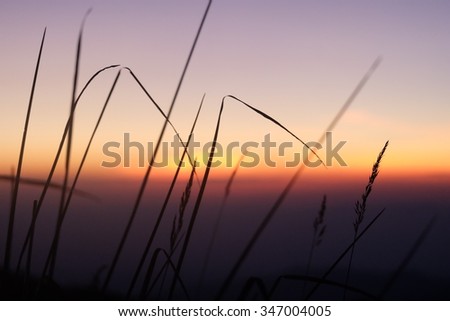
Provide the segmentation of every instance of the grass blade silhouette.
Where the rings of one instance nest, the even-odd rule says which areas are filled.
[[[47,183],[46,182],[45,180],[35,179],[27,177],[22,176],[21,174],[20,184],[22,185],[37,186],[43,186]],[[82,190],[76,189],[72,192],[76,195],[84,198],[93,200],[98,201],[98,198],[94,195],[88,192]],[[12,185],[12,191],[14,190],[15,178],[15,173],[10,174],[12,175],[0,175],[0,180],[3,180],[10,181]],[[50,185],[49,183],[49,188],[58,189],[58,190],[62,189],[62,184],[52,183]]]
[[[59,227],[62,223],[61,224],[62,219],[64,206],[66,199],[66,191],[68,184],[69,175],[70,171],[70,162],[72,145],[72,141],[74,122],[75,112],[78,81],[79,67],[81,55],[81,50],[83,30],[86,20],[92,9],[89,9],[85,15],[82,22],[79,34],[76,53],[75,66],[73,78],[72,95],[71,99],[68,134],[67,136],[66,155],[64,171],[63,188],[61,194],[60,203],[56,227],[56,245],[55,253],[58,247],[59,241]],[[52,278],[54,271],[55,262],[53,256],[50,263],[49,277]]]
[[[298,141],[306,147],[307,147],[308,151],[315,155],[321,163],[323,165],[326,167],[325,164],[316,152],[312,149],[301,139],[278,121],[269,115],[259,109],[256,108],[252,106],[240,99],[239,99],[232,95],[228,95],[227,97],[235,100],[241,103],[261,116],[267,119],[276,125],[281,128],[292,136]]]
[[[7,235],[6,239],[4,261],[4,269],[8,272],[10,267],[11,253],[13,238],[14,227],[15,213],[16,209],[19,190],[19,185],[21,181],[21,174],[26,143],[29,123],[32,109],[33,101],[37,80],[43,48],[45,40],[46,32],[46,27],[43,33],[34,74],[32,86],[24,126],[19,156],[18,160],[17,171],[15,176],[13,194],[12,192],[10,212],[8,223]]]
[[[31,270],[32,257],[33,247],[34,236],[35,230],[36,220],[37,214],[36,216],[37,200],[33,200],[33,206],[32,219],[30,225],[31,232],[30,244],[28,248],[27,259],[26,263],[25,276],[25,284],[27,284],[30,276]]]

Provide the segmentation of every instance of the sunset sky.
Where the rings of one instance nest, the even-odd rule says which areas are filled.
[[[317,140],[376,59],[382,57],[381,64],[333,131],[333,143],[346,142],[339,154],[348,166],[342,167],[335,161],[330,166],[306,169],[305,178],[314,194],[309,200],[314,213],[323,193],[352,191],[347,210],[361,193],[374,161],[386,141],[391,141],[381,166],[379,202],[391,205],[390,193],[406,188],[399,199],[406,204],[410,197],[433,206],[437,213],[448,211],[449,203],[440,203],[450,191],[450,2],[445,0],[309,1],[215,0],[212,5],[172,114],[171,120],[183,139],[187,138],[202,96],[206,94],[194,137],[202,145],[212,140],[222,98],[227,95],[233,95],[273,117],[305,142]],[[84,26],[78,92],[96,71],[108,65],[119,64],[132,70],[166,113],[169,107],[188,54],[207,3],[203,0],[102,1],[98,0],[62,1],[1,0],[0,5],[0,143],[2,150],[0,161],[0,175],[8,175],[16,165],[36,59],[43,31],[47,30],[32,112],[23,168],[24,176],[45,179],[54,156],[69,112],[78,33],[85,13],[92,8]],[[96,179],[110,181],[123,179],[130,188],[125,208],[130,209],[138,183],[146,169],[136,168],[137,156],[134,149],[131,168],[103,168],[102,161],[112,161],[101,152],[105,143],[118,142],[123,146],[125,132],[131,139],[144,145],[156,141],[164,120],[127,71],[123,71],[92,146],[83,175],[82,188],[88,191]],[[277,195],[294,171],[281,165],[296,152],[302,152],[302,145],[277,126],[235,101],[226,100],[218,141],[224,146],[232,142],[258,142],[260,146],[252,151],[263,157],[261,144],[268,133],[275,143],[292,142],[293,146],[284,157],[274,148],[271,155],[278,162],[274,169],[263,164],[255,168],[239,169],[235,189],[238,203],[247,195],[257,196],[256,185],[263,195]],[[75,120],[73,170],[77,166],[118,69],[112,69],[99,76],[79,102]],[[235,149],[230,168],[213,168],[211,178],[219,180],[228,178],[241,153]],[[155,170],[151,177],[168,178],[175,169],[173,164],[167,168]],[[115,183],[99,193],[117,195],[122,188]],[[165,136],[165,142],[172,142],[174,133],[168,126]],[[192,156],[202,160],[201,148]],[[220,191],[211,183],[209,193]],[[317,153],[326,160],[325,148]],[[10,186],[1,182],[3,191]],[[434,197],[425,196],[432,190]],[[57,172],[62,173],[62,161]]]
[[[196,139],[202,142],[211,140],[222,96],[231,94],[268,113],[307,142],[318,138],[375,59],[381,55],[384,61],[334,131],[334,139],[348,141],[342,149],[342,156],[350,168],[368,167],[386,140],[390,140],[391,146],[384,167],[400,172],[431,173],[449,173],[450,151],[446,143],[449,132],[450,43],[447,32],[450,24],[446,16],[450,6],[447,1],[340,1],[215,1],[212,7],[174,110],[172,121],[182,136],[186,138],[202,95],[206,93],[205,103],[196,132]],[[99,1],[56,2],[50,1],[2,1],[0,27],[2,47],[1,103],[2,113],[1,123],[3,154],[1,166],[7,169],[15,163],[38,48],[43,29],[48,27],[32,117],[27,156],[39,167],[53,154],[69,109],[77,35],[83,15],[89,8],[93,10],[86,23],[83,41],[79,87],[99,68],[112,64],[121,64],[132,69],[163,109],[167,111],[205,6],[205,1],[112,1],[107,4]],[[127,72],[123,73],[96,138],[89,163],[92,169],[102,161],[101,146],[108,141],[123,142],[123,133],[129,132],[131,139],[144,143],[156,140],[163,120]],[[227,102],[219,139],[224,144],[231,141],[261,141],[268,132],[275,141],[293,141],[289,135],[238,103]],[[97,80],[80,103],[76,121],[75,140],[84,145],[96,119],[116,72],[111,70]],[[167,130],[166,140],[171,141],[174,132]],[[32,166],[28,160],[26,168],[31,170]]]

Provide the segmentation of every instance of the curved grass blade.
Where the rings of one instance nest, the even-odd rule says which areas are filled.
[[[70,120],[70,116],[66,123],[65,128],[63,133],[52,165],[49,172],[47,179],[45,183],[37,204],[36,213],[37,219],[41,208],[46,196],[47,192],[50,187],[57,186],[51,182],[62,152],[63,147],[66,139],[69,127]],[[120,65],[111,65],[101,69],[94,74],[88,81],[79,95],[76,101],[77,103],[87,88],[95,78],[103,72],[112,68],[119,66]],[[25,251],[30,239],[31,230],[29,229],[27,232],[25,239],[20,252],[19,261],[21,261],[25,252]],[[17,270],[21,267],[18,263]]]
[[[50,267],[51,262],[53,262],[53,270],[56,263],[56,259],[59,239],[61,231],[62,226],[76,186],[88,154],[93,140],[100,124],[109,102],[112,95],[115,89],[121,73],[120,68],[109,92],[105,102],[92,133],[90,138],[75,176],[71,187],[59,221],[46,262],[42,276],[44,277]],[[49,276],[51,277],[51,273]]]
[[[305,146],[323,163],[319,156],[302,140],[283,125],[267,114],[232,95],[226,95],[222,100],[214,137],[212,144],[207,166],[197,200],[190,222],[179,260],[177,267],[178,274],[180,272],[191,236],[193,227],[202,201],[203,195],[206,185],[214,156],[222,115],[224,107],[225,99],[228,98],[234,99],[255,112],[259,115],[269,120],[284,130]],[[252,240],[250,245],[244,252],[245,257],[259,236],[257,234],[256,239]],[[171,296],[173,295],[175,284],[175,279],[172,283]],[[263,222],[263,224],[268,224],[268,220],[267,222]]]
[[[232,95],[229,95],[225,97],[231,98],[241,103],[261,116],[267,119],[281,128],[288,133],[307,148],[310,152],[316,156],[323,166],[324,165],[326,168],[325,164],[316,152],[308,146],[305,142],[292,132],[274,118],[258,109],[252,106],[240,99],[239,99]]]
[[[260,224],[241,254],[228,275],[215,298],[219,299],[222,297],[234,279],[238,271],[246,258],[264,230],[265,230],[269,223],[300,176],[306,167],[302,164],[297,170],[275,202]],[[365,74],[349,97],[345,102],[318,141],[322,143],[326,136],[326,132],[331,131],[339,121],[348,109],[351,104],[366,84],[381,62],[381,58],[377,58],[371,66],[366,74]]]

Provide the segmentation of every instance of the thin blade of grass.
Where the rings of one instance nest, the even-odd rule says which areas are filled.
[[[33,186],[44,186],[46,183],[46,181],[22,176],[20,180],[20,184],[28,185]],[[73,193],[81,197],[93,200],[98,201],[98,198],[94,195],[88,192],[82,190],[76,189],[75,189]],[[15,173],[11,174],[13,175],[0,175],[0,180],[10,181],[12,185],[12,186],[14,190],[15,178]],[[61,184],[51,183],[48,188],[58,189],[62,189],[62,185]]]
[[[114,256],[103,285],[102,290],[103,294],[105,292],[109,284],[111,278],[115,270],[117,263],[129,234],[130,230],[144,194],[154,161],[156,157],[172,112],[187,70],[194,52],[198,40],[202,30],[212,2],[212,0],[209,0],[208,4],[197,32],[182,73],[180,78],[168,112],[158,139],[149,165],[144,176],[138,192],[136,200],[128,221]]]
[[[59,209],[55,233],[56,237],[56,247],[55,251],[56,253],[59,243],[59,227],[61,224],[63,214],[64,206],[66,199],[66,189],[67,189],[70,171],[70,163],[72,146],[72,142],[74,122],[76,103],[78,80],[79,68],[81,56],[82,37],[83,33],[84,26],[87,18],[91,11],[90,8],[85,15],[80,28],[77,46],[75,64],[73,79],[72,93],[69,118],[70,120],[69,124],[69,128],[67,137],[66,154],[64,173],[63,188],[61,194]],[[53,278],[55,264],[54,257],[52,257],[50,264],[49,277]]]
[[[306,167],[302,164],[297,170],[275,202],[258,227],[231,270],[220,289],[216,297],[218,300],[222,297],[231,284],[244,261],[264,230],[265,230],[269,223],[300,176]],[[336,125],[348,109],[349,107],[358,95],[377,68],[381,62],[381,58],[377,58],[371,66],[366,74],[365,74],[349,97],[345,102],[318,141],[322,143],[326,136],[326,132],[332,130]]]
[[[14,193],[16,181],[16,172],[13,166],[11,168],[10,176],[4,175],[0,176],[0,179],[2,179],[2,176],[4,176],[6,180],[10,180],[11,185],[10,186],[10,207],[13,202],[12,200]]]
[[[372,64],[369,69],[357,85],[351,94],[344,103],[340,110],[338,112],[325,130],[322,135],[319,139],[319,142],[325,141],[326,133],[332,131],[339,122],[344,115],[362,90],[380,65],[382,61],[382,56],[378,56]]]
[[[7,235],[6,239],[4,261],[4,267],[5,271],[9,272],[10,263],[11,257],[11,252],[13,239],[14,225],[15,215],[19,190],[19,185],[21,181],[21,174],[25,149],[28,130],[32,108],[34,95],[37,81],[42,53],[45,40],[46,32],[46,27],[43,33],[34,74],[30,96],[25,121],[23,132],[22,139],[18,161],[17,170],[15,177],[13,193],[11,199],[10,215],[9,215]]]
[[[36,214],[37,204],[37,200],[34,200],[33,205],[32,219],[30,224],[31,234],[30,240],[30,244],[28,248],[27,259],[26,263],[25,276],[25,284],[27,284],[30,276],[31,270],[32,257],[33,247],[34,235],[35,231],[36,219],[37,215]]]
[[[227,200],[231,192],[231,187],[233,183],[239,168],[242,161],[245,156],[246,155],[242,154],[235,167],[226,185],[224,195],[224,200]]]
[[[235,100],[241,103],[261,116],[267,119],[281,128],[288,133],[307,148],[310,152],[316,156],[323,166],[324,165],[326,168],[325,164],[316,152],[308,146],[305,142],[274,118],[262,111],[252,106],[240,99],[239,99],[232,95],[228,95],[227,97]]]

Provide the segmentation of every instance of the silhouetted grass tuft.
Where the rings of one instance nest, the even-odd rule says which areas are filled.
[[[372,190],[374,182],[377,177],[379,173],[379,167],[384,154],[388,145],[389,141],[387,141],[378,156],[372,168],[372,171],[367,185],[364,192],[361,197],[361,201],[358,200],[355,205],[355,210],[356,216],[355,220],[353,224],[354,228],[354,238],[356,238],[360,227],[363,221],[365,215],[367,202],[369,196]],[[347,286],[349,281],[350,276],[350,272],[353,259],[354,251],[354,247],[353,245],[351,252],[350,258],[346,274],[345,283]],[[344,291],[344,301],[346,297],[346,291]]]

